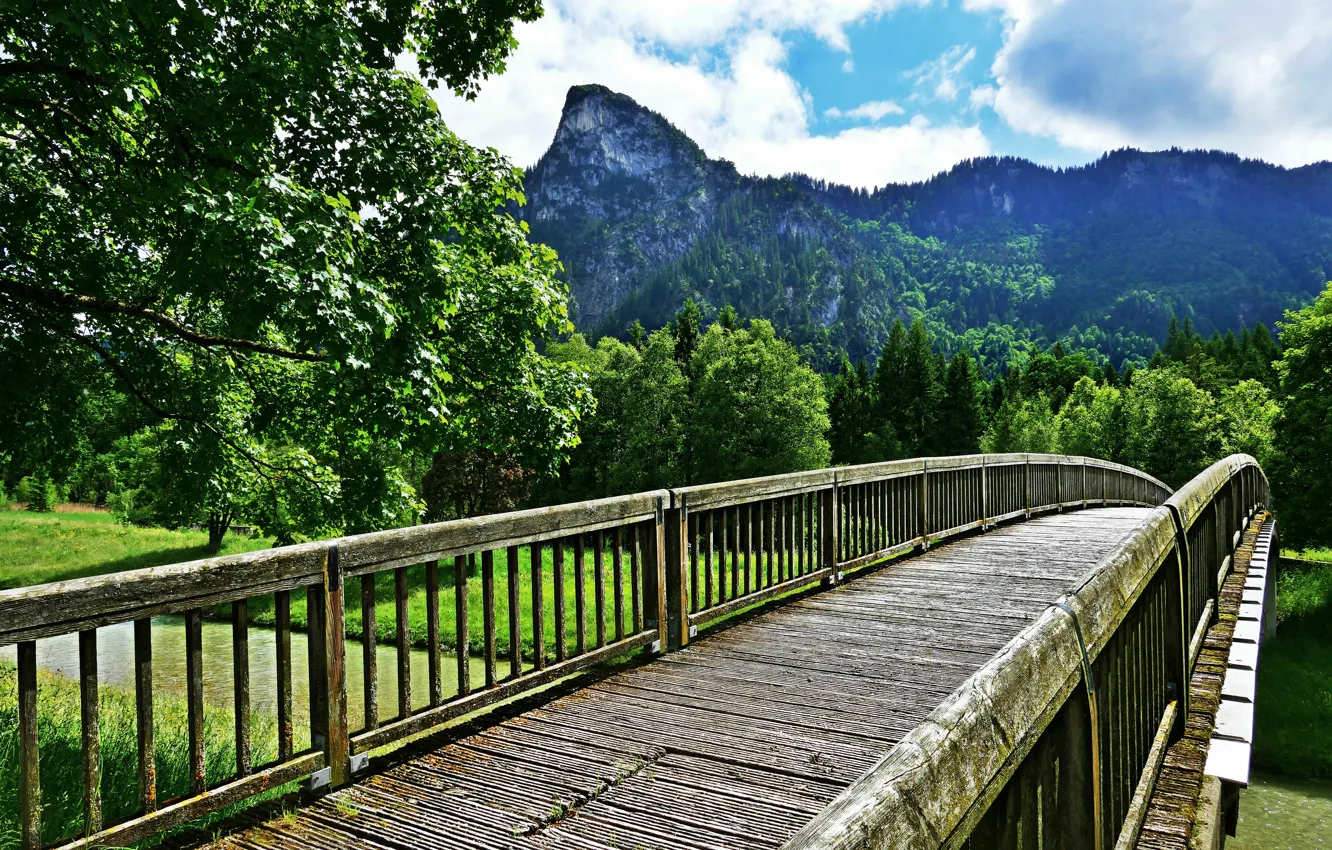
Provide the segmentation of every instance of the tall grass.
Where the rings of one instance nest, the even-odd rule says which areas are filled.
[[[84,828],[82,790],[83,784],[79,688],[75,681],[38,671],[38,717],[43,843],[50,843],[81,834]],[[102,782],[103,823],[110,824],[132,816],[138,811],[137,736],[133,692],[105,686],[98,691]],[[12,664],[0,664],[0,848],[18,847],[20,839],[19,758],[16,669]],[[154,695],[154,727],[158,801],[163,801],[189,792],[188,734],[186,702],[178,696]],[[210,707],[205,712],[205,766],[209,785],[231,778],[235,771],[234,719],[230,712]],[[252,728],[255,765],[276,758],[276,725],[256,717]]]
[[[1260,768],[1308,778],[1332,778],[1332,562],[1322,565],[1281,571],[1277,588],[1277,634],[1263,643],[1259,668],[1255,731],[1255,763]]]

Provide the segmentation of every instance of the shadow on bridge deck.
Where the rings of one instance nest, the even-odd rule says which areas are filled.
[[[426,848],[766,848],[779,846],[870,767],[1146,517],[1147,509],[1107,508],[1051,516],[994,530],[870,572],[837,588],[810,595],[696,642],[687,649],[624,672],[371,776],[288,815],[218,840],[214,848]]]

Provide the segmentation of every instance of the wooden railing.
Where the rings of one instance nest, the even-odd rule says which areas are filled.
[[[0,592],[0,646],[16,644],[20,757],[21,845],[28,850],[52,843],[75,847],[129,844],[300,778],[312,789],[341,785],[367,766],[369,752],[632,651],[665,652],[688,644],[694,629],[785,593],[840,581],[847,572],[962,534],[1042,512],[1098,505],[1160,505],[1171,491],[1158,481],[1127,467],[1091,459],[1041,455],[979,455],[882,463],[655,492],[409,528]],[[78,634],[83,768],[84,827],[77,837],[42,830],[36,641]],[[99,727],[98,627],[133,623],[138,808],[112,825],[103,818]],[[154,733],[153,618],[179,614],[184,635],[189,787],[168,800],[158,793]],[[203,624],[210,615],[231,619],[235,763],[225,779],[209,782],[206,759]],[[271,759],[255,764],[250,691],[250,622],[262,608],[275,630],[276,742]],[[1256,479],[1218,510],[1210,498],[1179,508],[1190,529],[1234,528],[1230,512],[1258,492]],[[388,706],[378,692],[380,606],[392,614],[396,699]],[[308,693],[293,688],[293,605],[304,601]],[[426,694],[412,693],[413,633],[424,627]],[[360,681],[348,682],[353,654],[360,654]],[[363,720],[352,729],[348,701],[354,701]],[[349,646],[347,634],[361,634],[360,647]],[[455,685],[443,687],[449,664]]]
[[[1245,526],[1269,501],[1266,477],[1252,457],[1238,454],[1213,465],[1151,512],[1123,544],[952,695],[878,764],[783,846],[792,850],[860,850],[864,848],[1077,848],[1126,850],[1136,845],[1150,795],[1167,747],[1182,735],[1188,711],[1187,685],[1208,627],[1215,621],[1219,591]],[[1090,492],[1112,498],[1129,490],[1141,498],[1143,478],[1127,484],[1111,475],[1101,489],[1098,472]]]

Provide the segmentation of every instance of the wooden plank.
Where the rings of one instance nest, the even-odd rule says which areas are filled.
[[[482,583],[483,626],[485,687],[491,687],[498,681],[497,670],[497,660],[496,602],[494,580],[493,550],[481,553],[482,563],[481,571]]]
[[[539,670],[544,669],[546,656],[546,643],[544,609],[544,567],[542,547],[540,543],[533,543],[529,548],[530,579],[533,625],[534,669]],[[638,576],[636,571],[634,577],[635,611],[637,625],[636,630],[641,629],[641,622],[637,618],[642,615],[638,605]],[[637,555],[635,551],[635,570],[637,567]]]
[[[411,649],[409,614],[409,579],[407,566],[394,569],[395,631],[396,665],[398,701],[398,717],[406,717],[412,710]]]
[[[290,613],[290,595],[288,591],[278,591],[274,599],[276,658],[278,742],[278,758],[280,762],[289,760],[294,752],[294,730],[292,690],[293,686]]]
[[[615,640],[622,640],[625,635],[625,624],[624,611],[625,607],[624,590],[624,529],[617,528],[611,531],[613,591],[614,607],[614,628]]]
[[[92,838],[85,838],[60,845],[60,850],[96,850],[96,848],[128,846],[244,800],[261,792],[301,778],[323,767],[324,755],[316,752],[302,755],[289,762],[276,765],[214,788],[201,795],[185,798],[152,812],[106,829]]]
[[[600,648],[606,645],[606,627],[607,611],[605,587],[605,565],[604,561],[605,547],[605,538],[603,532],[598,531],[592,534],[592,539],[594,551],[593,559],[595,634],[595,646]]]
[[[519,546],[509,546],[507,550],[508,629],[509,635],[509,651],[510,679],[515,679],[522,675],[521,631],[520,626],[519,559]]]
[[[553,569],[552,576],[553,610],[555,637],[555,659],[557,663],[565,660],[567,651],[567,643],[565,621],[565,604],[564,587],[565,577],[564,540],[556,539],[553,544]]]
[[[345,604],[339,546],[335,543],[328,547],[322,586],[324,593],[321,623],[325,631],[322,645],[325,655],[322,667],[325,677],[322,683],[326,701],[328,722],[326,729],[325,761],[330,769],[330,782],[335,788],[344,784],[350,780],[348,715],[347,710],[345,624]]]
[[[368,573],[360,577],[362,625],[363,714],[365,729],[373,729],[378,725],[377,618],[375,590],[375,573]]]
[[[455,631],[456,637],[455,654],[457,667],[458,697],[466,697],[470,692],[470,641],[467,579],[468,567],[474,557],[473,555],[458,555],[454,559],[455,617]]]
[[[437,560],[432,560],[426,563],[426,597],[429,706],[437,706],[443,702],[441,659],[440,604],[439,566]]]
[[[83,791],[83,826],[85,835],[93,835],[102,829],[101,774],[99,719],[99,694],[97,646],[97,633],[95,628],[79,632],[79,676],[80,688]]]
[[[628,533],[630,560],[630,597],[631,617],[630,626],[632,633],[638,633],[644,629],[644,615],[643,617],[645,587],[643,579],[643,544],[642,537],[649,531],[644,524],[629,526]]]
[[[232,603],[232,655],[234,702],[233,708],[236,746],[236,777],[248,776],[252,767],[252,748],[250,726],[250,694],[248,616],[248,601],[242,599]]]
[[[202,616],[200,610],[196,609],[185,615],[187,715],[189,749],[188,758],[190,773],[190,792],[195,795],[203,794],[206,789],[204,718],[203,664],[202,649]]]
[[[584,550],[585,546],[583,535],[575,536],[574,558],[575,606],[576,625],[575,623],[576,653],[580,655],[587,651],[586,619],[585,567]]]
[[[323,622],[324,592],[317,584],[306,587],[307,629],[307,682],[310,717],[310,747],[323,751],[327,742],[328,720],[328,697],[325,684],[327,677],[325,666],[327,655],[324,645],[325,628]]]
[[[41,803],[39,758],[37,665],[35,641],[24,641],[17,645],[17,677],[20,753],[20,800],[21,844],[23,850],[41,850]]]
[[[156,786],[155,747],[153,721],[151,620],[136,620],[134,624],[134,646],[137,755],[137,774],[139,782],[139,803],[141,811],[150,812],[156,809]]]

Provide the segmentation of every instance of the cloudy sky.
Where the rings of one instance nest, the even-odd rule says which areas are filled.
[[[730,158],[745,173],[782,174],[796,170],[857,187],[923,179],[967,157],[1006,153],[1056,165],[1084,163],[1110,148],[1214,147],[1291,166],[1332,158],[1332,1],[1319,0],[546,0],[546,17],[515,32],[519,44],[506,73],[487,82],[474,102],[438,92],[441,109],[452,127],[472,143],[496,147],[521,166],[534,163],[552,140],[568,86],[596,82],[627,94],[680,126],[712,156]]]

